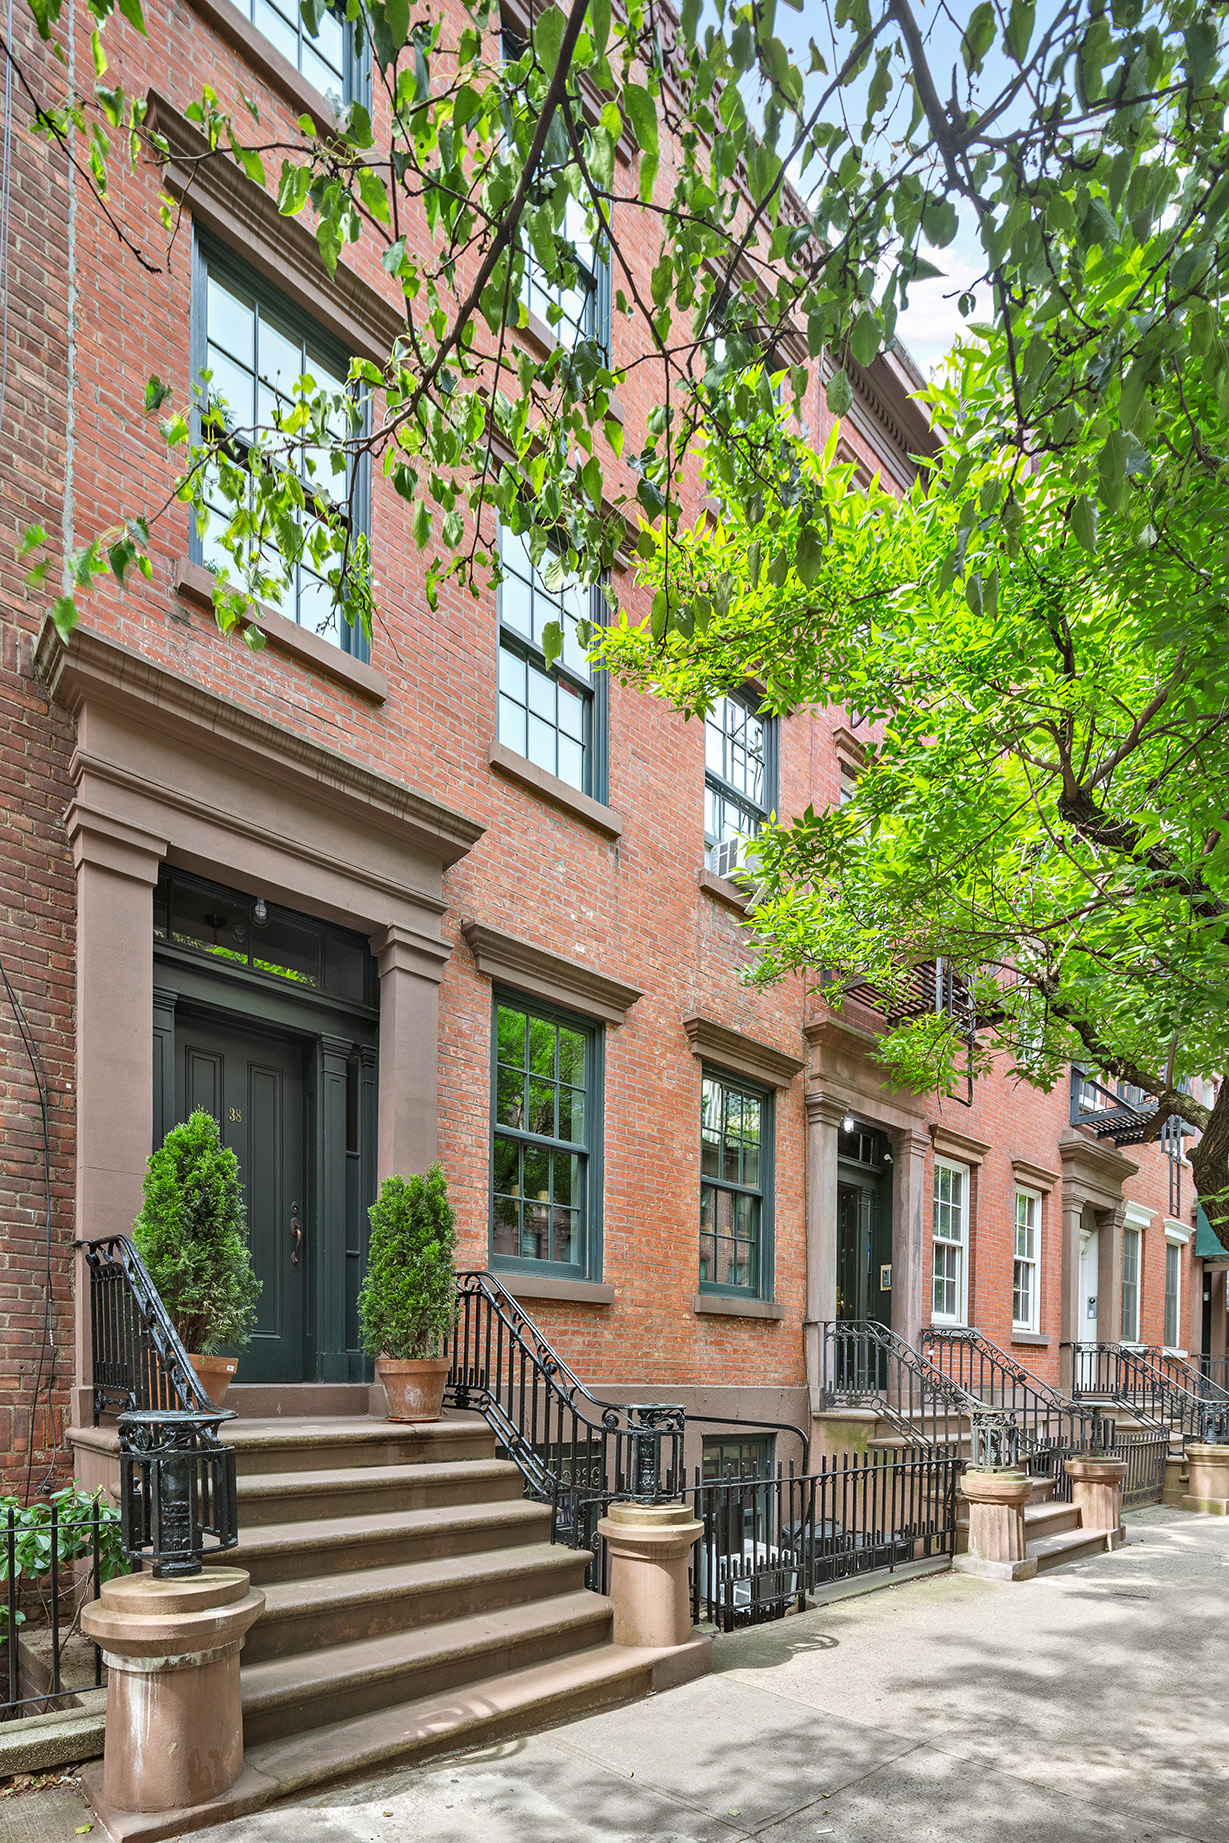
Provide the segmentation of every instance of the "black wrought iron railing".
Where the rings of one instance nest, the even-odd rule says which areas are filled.
[[[94,1421],[111,1412],[119,1418],[123,1552],[138,1566],[149,1565],[155,1575],[172,1578],[200,1573],[205,1556],[233,1548],[238,1542],[235,1450],[218,1438],[221,1424],[234,1418],[234,1410],[217,1407],[207,1396],[165,1306],[133,1243],[125,1235],[83,1242],[89,1272]]]
[[[723,1632],[772,1621],[804,1608],[806,1595],[842,1579],[878,1570],[892,1571],[909,1562],[954,1553],[959,1460],[950,1454],[917,1455],[889,1462],[847,1457],[825,1460],[811,1473],[703,1481],[698,1472],[685,1497],[705,1530],[691,1557],[692,1622],[709,1622]]]
[[[1106,1458],[1126,1459],[1127,1467],[1122,1490],[1122,1509],[1126,1511],[1160,1503],[1163,1497],[1166,1464],[1170,1448],[1169,1432],[1163,1428],[1118,1435],[1111,1421],[1102,1425],[1113,1431],[1104,1447],[1090,1446],[1084,1452],[1101,1452]],[[1053,1482],[1053,1498],[1069,1503],[1073,1496],[1072,1483],[1066,1469],[1066,1460],[1076,1455],[1076,1447],[1057,1444],[1036,1449],[1030,1457],[1028,1467],[1032,1476],[1049,1477]]]
[[[1188,1437],[1199,1438],[1209,1410],[1217,1407],[1172,1379],[1142,1351],[1118,1344],[1097,1342],[1072,1344],[1072,1394],[1077,1400],[1110,1399],[1124,1406],[1138,1419],[1155,1428],[1171,1427]]]
[[[1200,1354],[1198,1361],[1200,1375],[1219,1392],[1229,1398],[1229,1355],[1222,1354],[1216,1355],[1205,1352]]]
[[[12,1500],[0,1507],[0,1721],[51,1712],[85,1690],[103,1686],[103,1666],[99,1647],[75,1636],[81,1604],[98,1597],[102,1582],[124,1571],[119,1512],[72,1487],[47,1502],[21,1506]]]
[[[820,1324],[820,1385],[825,1408],[872,1409],[912,1445],[934,1449],[958,1451],[967,1437],[972,1437],[974,1422],[983,1418],[984,1404],[927,1360],[889,1328],[875,1321],[837,1320]]]
[[[89,1270],[94,1420],[96,1426],[102,1415],[157,1409],[217,1416],[219,1411],[203,1390],[163,1302],[130,1238],[120,1235],[81,1243]]]
[[[962,1389],[1009,1419],[1017,1429],[1019,1459],[1026,1463],[1030,1455],[1048,1448],[1065,1448],[1071,1452],[1104,1451],[1114,1437],[1114,1425],[1094,1409],[1081,1406],[1023,1368],[975,1327],[928,1327],[920,1334],[920,1349],[927,1361]]]
[[[1223,1371],[1219,1379],[1198,1360],[1194,1364],[1167,1351],[1162,1347],[1147,1347],[1143,1353],[1171,1382],[1208,1402],[1229,1404],[1229,1390],[1226,1386]]]
[[[521,1470],[528,1496],[553,1506],[553,1537],[572,1546],[597,1549],[596,1524],[610,1503],[624,1498],[650,1504],[676,1499],[683,1486],[684,1407],[667,1403],[618,1404],[599,1399],[574,1375],[508,1291],[487,1270],[458,1273],[458,1320],[447,1351],[451,1361],[444,1402],[458,1409],[481,1412],[495,1432],[500,1445]]]

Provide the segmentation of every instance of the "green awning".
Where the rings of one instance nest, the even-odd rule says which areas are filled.
[[[1195,1243],[1193,1251],[1195,1258],[1202,1259],[1207,1265],[1229,1267],[1229,1251],[1223,1246],[1209,1222],[1201,1204],[1197,1208]]]

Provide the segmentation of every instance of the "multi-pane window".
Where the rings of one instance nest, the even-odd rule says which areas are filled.
[[[361,60],[355,53],[352,27],[344,20],[344,6],[323,10],[316,32],[310,32],[297,0],[239,0],[254,25],[317,89],[341,105],[361,95],[362,73]]]
[[[571,194],[565,202],[562,234],[574,253],[574,280],[551,282],[531,245],[526,244],[526,258],[520,298],[527,310],[550,327],[560,343],[571,348],[584,339],[602,339],[601,288],[603,266],[588,234],[585,211]]]
[[[742,1555],[745,1544],[755,1540],[758,1532],[761,1542],[769,1520],[769,1492],[749,1484],[743,1492],[728,1490],[714,1495],[710,1510],[715,1551],[718,1555]],[[704,1484],[732,1483],[736,1481],[770,1480],[774,1475],[774,1437],[740,1440],[705,1436],[702,1445],[702,1480]]]
[[[547,1264],[581,1274],[589,1269],[592,1240],[591,1164],[595,1140],[596,1032],[574,1020],[501,996],[495,1004],[495,1036],[492,1254],[500,1262]]]
[[[503,580],[499,590],[499,671],[498,738],[501,743],[566,783],[599,799],[604,798],[597,745],[594,678],[577,631],[579,621],[600,618],[593,590],[568,577],[548,588],[546,577],[555,575],[547,559],[542,570],[535,569],[522,536],[501,525],[500,546]],[[563,649],[560,659],[548,668],[543,647],[543,629],[552,622],[562,627]]]
[[[339,347],[307,323],[288,302],[220,253],[198,244],[195,326],[200,370],[208,369],[207,402],[233,432],[232,459],[247,465],[253,429],[272,430],[293,407],[295,386],[306,373],[318,389],[347,393],[348,360]],[[279,611],[309,630],[332,639],[346,651],[364,653],[365,638],[338,619],[327,572],[341,565],[346,537],[333,533],[322,555],[308,547],[328,532],[311,508],[339,507],[347,530],[355,507],[365,504],[365,477],[356,482],[353,462],[336,474],[324,452],[304,447],[289,455],[277,454],[277,465],[293,465],[302,483],[305,503],[296,518],[307,539],[298,563],[288,569],[271,540],[261,545],[262,569],[283,584],[272,598]],[[194,554],[208,568],[226,577],[235,564],[218,535],[233,515],[233,505],[221,497],[215,469],[206,494],[210,515],[207,529],[195,535]],[[354,431],[358,409],[338,404],[331,433],[341,440]]]
[[[841,807],[849,804],[856,798],[860,771],[856,765],[842,759],[840,763],[840,778],[838,803]]]
[[[1180,1294],[1181,1248],[1175,1243],[1167,1242],[1165,1256],[1164,1330],[1164,1345],[1171,1350],[1180,1347]]]
[[[758,714],[752,697],[729,695],[718,698],[705,721],[705,839],[707,868],[723,876],[738,867],[744,842],[757,835],[775,803],[775,722]]]
[[[769,1279],[765,1229],[771,1177],[771,1096],[716,1073],[705,1072],[702,1081],[701,1120],[701,1191],[699,1281],[704,1289],[767,1295]]]
[[[1015,1194],[1015,1247],[1013,1277],[1013,1325],[1016,1329],[1037,1332],[1039,1319],[1039,1287],[1038,1283],[1041,1198],[1037,1192],[1018,1189]]]
[[[1121,1295],[1120,1338],[1125,1342],[1135,1343],[1139,1340],[1140,1230],[1123,1228]]]
[[[966,1167],[936,1161],[934,1173],[933,1218],[933,1286],[932,1315],[935,1320],[957,1323],[965,1323],[967,1292],[968,1202],[969,1174]]]

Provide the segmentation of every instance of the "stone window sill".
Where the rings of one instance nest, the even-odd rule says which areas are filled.
[[[384,675],[367,663],[355,658],[321,636],[311,633],[272,609],[258,604],[253,610],[253,621],[274,649],[304,661],[361,696],[378,704],[387,698],[387,682]],[[181,599],[212,614],[212,594],[215,578],[203,566],[186,560],[179,560],[173,564],[173,586]]]
[[[784,1317],[783,1307],[775,1302],[756,1299],[714,1294],[698,1293],[692,1299],[693,1314],[704,1316],[710,1315],[772,1321],[779,1321]]]
[[[578,1281],[492,1269],[494,1276],[507,1291],[518,1299],[531,1299],[606,1307],[612,1306],[615,1301],[613,1284]]]
[[[1050,1335],[1012,1329],[1011,1344],[1043,1348],[1049,1348],[1053,1342]]]
[[[752,894],[732,881],[718,876],[705,867],[699,873],[699,887],[718,901],[742,913],[746,912],[752,900]]]
[[[579,791],[568,783],[544,770],[497,741],[491,741],[488,750],[488,767],[532,791],[611,839],[618,839],[623,831],[621,816],[616,810]]]
[[[330,132],[336,121],[336,113],[324,94],[311,84],[287,57],[274,46],[230,0],[189,0],[195,11],[227,42],[290,104],[296,115],[308,114],[322,133]]]

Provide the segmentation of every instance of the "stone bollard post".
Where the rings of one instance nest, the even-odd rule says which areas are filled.
[[[1189,1471],[1186,1493],[1181,1497],[1181,1506],[1184,1510],[1222,1515],[1229,1515],[1229,1445],[1216,1443],[1188,1442],[1185,1448]]]
[[[598,1533],[606,1540],[610,1559],[610,1595],[613,1605],[613,1642],[626,1646],[667,1648],[685,1645],[690,1638],[691,1622],[688,1586],[688,1556],[704,1527],[681,1501],[652,1506],[627,1502],[611,1504],[608,1515],[598,1523]]]
[[[1115,1549],[1126,1541],[1121,1514],[1122,1486],[1127,1470],[1127,1461],[1093,1455],[1071,1455],[1065,1461],[1065,1470],[1072,1483],[1072,1502],[1081,1511],[1081,1526],[1086,1530],[1108,1532],[1108,1548]]]
[[[1037,1560],[1026,1557],[1024,1509],[1032,1494],[1033,1481],[1022,1472],[983,1472],[965,1470],[961,1487],[969,1505],[969,1553],[952,1558],[954,1570],[994,1579],[1019,1580],[1032,1578],[1037,1572]]]
[[[264,1608],[264,1593],[250,1588],[249,1573],[238,1568],[207,1567],[193,1577],[161,1580],[145,1572],[112,1580],[102,1587],[100,1599],[83,1609],[82,1629],[100,1644],[109,1671],[101,1800],[104,1810],[127,1814],[178,1811],[208,1803],[228,1791],[243,1772],[243,1741],[238,1657],[245,1633]]]

